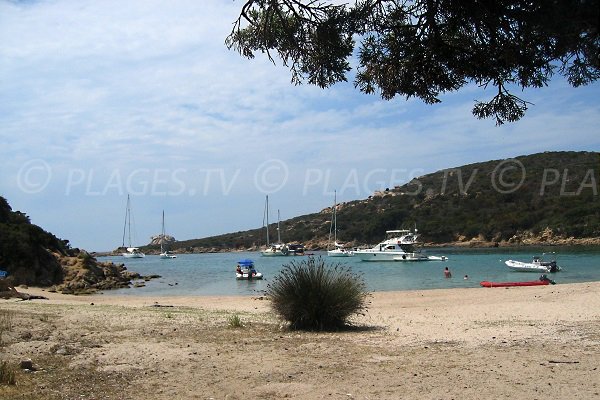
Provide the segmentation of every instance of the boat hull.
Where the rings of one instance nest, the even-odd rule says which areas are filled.
[[[145,256],[145,254],[143,253],[122,253],[122,256],[126,258],[144,258]]]
[[[429,257],[422,254],[416,253],[395,252],[389,251],[388,252],[382,251],[372,251],[367,250],[363,251],[355,251],[354,254],[357,257],[362,261],[382,262],[383,261],[429,261]]]
[[[327,251],[327,256],[330,257],[350,257],[354,256],[354,253],[350,251],[335,249],[337,250],[333,250]]]
[[[271,245],[267,248],[261,251],[261,255],[264,256],[270,257],[275,256],[286,256],[293,255],[288,246],[287,245],[278,243],[278,244]]]
[[[263,278],[263,277],[262,273],[258,272],[254,274],[242,273],[243,274],[237,273],[236,274],[236,279],[239,280],[259,280]]]
[[[539,263],[541,262],[533,263],[529,263],[518,261],[512,260],[508,260],[504,262],[507,266],[507,267],[514,271],[525,272],[534,272],[541,273],[556,272],[561,269],[555,264],[549,263]]]
[[[541,286],[548,285],[552,282],[548,280],[538,280],[534,281],[512,282],[496,282],[484,281],[480,282],[480,286],[489,288],[496,287],[507,287],[530,286]]]
[[[267,257],[278,257],[289,256],[289,253],[284,253],[280,251],[264,251],[260,253],[262,254],[260,255]]]

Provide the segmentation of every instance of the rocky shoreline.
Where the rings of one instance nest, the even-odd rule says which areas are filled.
[[[100,262],[92,255],[84,251],[74,251],[75,255],[64,255],[59,253],[49,252],[50,256],[59,264],[62,271],[60,282],[55,282],[51,284],[41,284],[34,280],[30,284],[44,287],[50,292],[78,295],[95,293],[99,291],[144,286],[144,282],[161,276],[157,275],[143,276],[136,272],[130,271],[122,264],[117,264],[110,262]],[[28,285],[17,278],[10,276],[6,279],[0,280],[0,297],[7,298],[15,297],[27,300],[27,294],[18,292],[15,286],[27,289]]]
[[[59,292],[65,294],[90,294],[99,291],[125,288],[129,288],[133,285],[138,286],[144,286],[141,282],[133,283],[133,281],[146,281],[160,277],[159,275],[143,276],[136,272],[130,271],[122,264],[117,264],[110,262],[100,262],[94,257],[88,253],[83,252],[83,256],[80,255],[75,257],[56,255],[63,269],[64,277],[62,283],[50,287],[48,291],[55,292]]]
[[[547,228],[538,234],[528,231],[518,232],[508,240],[494,241],[489,241],[481,235],[469,239],[463,236],[458,237],[456,241],[441,244],[437,243],[427,243],[426,247],[443,247],[496,248],[500,247],[504,248],[521,247],[558,246],[600,246],[600,237],[582,238],[570,237],[556,232],[550,228]]]

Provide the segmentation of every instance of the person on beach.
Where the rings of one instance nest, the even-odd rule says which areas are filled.
[[[444,274],[446,279],[447,278],[451,278],[451,276],[452,276],[450,271],[448,267],[445,267]]]

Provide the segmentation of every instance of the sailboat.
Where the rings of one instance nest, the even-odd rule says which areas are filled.
[[[268,198],[268,194],[266,197],[265,211],[266,221],[266,249],[260,252],[262,256],[287,256],[290,254],[290,250],[286,244],[281,242],[280,231],[280,225],[279,218],[280,220],[279,209],[278,212],[278,218],[277,227],[278,241],[275,243],[270,243],[269,232],[269,222],[268,217],[269,213]]]
[[[336,193],[334,190],[334,203],[332,211],[332,218],[330,226],[329,243],[331,242],[331,235],[333,230],[334,242],[334,249],[329,250],[330,247],[328,243],[328,248],[327,255],[330,257],[349,257],[355,254],[351,251],[345,249],[343,245],[337,242],[337,204]]]
[[[138,247],[133,247],[131,243],[131,210],[130,197],[128,194],[127,201],[125,220],[124,226],[122,247],[125,247],[125,236],[128,231],[128,247],[126,248],[126,252],[122,253],[122,256],[129,258],[141,258],[146,257],[144,253],[140,251]]]
[[[165,234],[164,215],[164,211],[163,209],[162,216],[162,227],[160,241],[161,250],[160,257],[162,259],[173,259],[178,257],[174,254],[169,253],[167,250],[165,250],[163,246],[165,238]]]

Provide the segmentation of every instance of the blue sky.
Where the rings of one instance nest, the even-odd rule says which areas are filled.
[[[150,236],[160,233],[162,209],[166,215],[166,232],[181,240],[262,227],[265,194],[269,196],[273,221],[279,208],[283,220],[331,206],[335,189],[341,202],[368,197],[373,191],[405,183],[414,177],[437,170],[475,162],[557,150],[600,150],[600,85],[574,89],[557,77],[549,87],[518,93],[533,104],[523,120],[496,128],[492,120],[478,121],[471,116],[472,103],[494,95],[472,85],[459,92],[443,96],[441,105],[428,106],[417,100],[399,98],[389,101],[356,92],[351,82],[324,90],[308,85],[292,86],[289,71],[278,62],[275,66],[262,56],[250,61],[225,48],[224,41],[241,7],[242,1],[193,0],[155,1],[92,1],[86,0],[0,1],[0,185],[0,195],[6,197],[13,209],[26,213],[34,223],[77,246],[93,251],[112,250],[121,244],[127,193],[131,194],[135,224],[135,243],[148,244]]]

